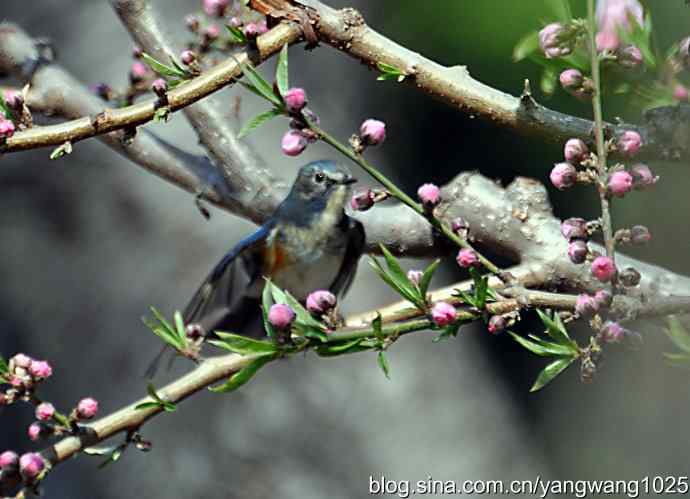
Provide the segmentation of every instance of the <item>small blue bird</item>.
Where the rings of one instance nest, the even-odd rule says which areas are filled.
[[[197,290],[183,313],[184,325],[198,324],[206,336],[216,330],[229,331],[253,337],[263,336],[260,303],[266,277],[304,303],[309,293],[318,289],[327,289],[341,298],[352,283],[359,259],[365,247],[365,236],[362,224],[345,213],[344,208],[349,198],[350,185],[357,181],[345,168],[328,159],[309,163],[301,168],[289,194],[272,215],[256,232],[241,241],[224,256]],[[149,371],[154,373],[159,355]]]

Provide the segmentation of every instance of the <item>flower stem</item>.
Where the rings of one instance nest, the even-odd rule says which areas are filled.
[[[503,280],[504,276],[500,269],[488,259],[479,252],[465,239],[458,236],[448,225],[425,210],[421,204],[415,201],[378,170],[359,154],[343,144],[312,122],[308,122],[311,129],[325,142],[356,163],[389,191],[391,195],[412,209],[420,215],[424,217],[438,230],[445,236],[456,244],[461,248],[470,249],[475,252],[479,260],[485,268]]]
[[[595,136],[597,152],[597,167],[598,181],[597,185],[601,203],[602,218],[602,229],[607,256],[615,261],[615,244],[611,219],[609,200],[606,190],[607,174],[607,152],[604,137],[601,97],[601,83],[599,58],[596,46],[596,25],[594,0],[587,0],[588,16],[588,34],[593,86],[592,102],[595,126]]]

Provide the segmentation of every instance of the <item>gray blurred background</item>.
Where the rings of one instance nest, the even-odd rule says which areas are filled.
[[[492,337],[482,328],[465,328],[456,340],[432,344],[428,335],[412,335],[389,350],[392,380],[383,378],[373,353],[325,360],[309,355],[270,365],[247,386],[232,395],[202,393],[145,426],[142,435],[155,443],[149,455],[130,449],[118,463],[98,472],[98,458],[83,456],[62,465],[45,482],[48,498],[194,497],[366,498],[370,475],[400,480],[535,479],[637,479],[646,476],[687,474],[690,457],[686,427],[690,414],[689,373],[666,366],[661,353],[671,348],[657,321],[634,324],[645,340],[641,348],[612,348],[593,385],[580,384],[577,368],[572,368],[540,394],[527,393],[543,362],[517,347],[507,336]],[[158,341],[139,321],[151,304],[170,314],[181,307],[225,250],[252,229],[252,225],[215,209],[210,223],[200,216],[188,194],[140,170],[94,140],[78,143],[72,156],[49,162],[49,149],[9,155],[0,158],[0,350],[6,358],[19,351],[52,361],[55,375],[41,392],[65,411],[87,394],[99,399],[104,415],[145,394],[144,366],[160,347]],[[295,46],[290,55],[292,84],[304,86],[325,127],[344,139],[368,116],[386,120],[390,139],[370,156],[412,193],[422,181],[445,182],[461,171],[478,170],[505,183],[519,174],[545,180],[560,151],[458,113],[405,86],[379,82],[363,66],[325,46],[309,54]],[[544,2],[433,0],[425,2],[390,0],[329,0],[332,7],[356,6],[375,29],[444,64],[466,64],[477,79],[517,95],[525,77],[538,80],[536,66],[511,63],[512,46],[526,31],[537,28],[544,17]],[[53,39],[62,64],[86,84],[104,81],[123,87],[130,62],[131,41],[106,1],[3,0],[0,14],[36,35]],[[685,274],[690,273],[686,233],[688,164],[653,164],[663,178],[654,191],[633,195],[614,205],[616,225],[640,223],[651,226],[654,241],[634,254]],[[281,177],[290,183],[299,164],[335,154],[316,143],[296,160],[281,155],[278,144],[287,122],[277,119],[249,138]],[[649,3],[660,44],[664,47],[687,34],[690,11],[682,0]],[[352,314],[396,299],[364,263],[344,307]],[[31,449],[25,434],[32,417],[29,407],[0,408],[0,448]],[[577,189],[552,195],[556,216],[595,216],[598,204],[589,191]],[[198,0],[154,0],[170,29],[184,38],[183,15],[199,9]],[[202,152],[181,113],[169,123],[148,128],[191,151]],[[222,94],[230,118],[234,94],[242,96],[241,116],[247,120],[266,105],[237,87]],[[608,103],[608,115],[639,121],[639,113],[621,101]],[[589,111],[558,93],[547,105],[585,116]],[[450,264],[438,278],[439,286],[464,277]],[[179,361],[170,376],[190,367]],[[426,263],[410,260],[411,268]]]

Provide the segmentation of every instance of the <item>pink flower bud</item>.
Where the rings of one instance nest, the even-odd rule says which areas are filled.
[[[284,97],[285,102],[288,112],[293,113],[297,113],[302,110],[305,106],[307,102],[305,90],[302,88],[295,87],[289,89],[286,93]]]
[[[581,218],[571,218],[564,220],[561,224],[561,233],[566,240],[570,241],[576,239],[582,239],[586,241],[589,236],[587,229],[587,222]]]
[[[673,90],[673,99],[682,102],[687,102],[689,95],[688,90],[685,86],[681,84],[677,84]]]
[[[307,146],[307,139],[299,132],[294,130],[290,130],[284,134],[281,143],[281,149],[284,154],[290,156],[296,156],[302,153]]]
[[[152,84],[152,89],[155,94],[160,97],[164,96],[168,90],[168,86],[166,81],[162,78],[157,78]]]
[[[580,70],[570,68],[572,69],[567,69],[561,72],[559,76],[559,81],[563,89],[570,92],[580,89],[584,81],[584,77]]]
[[[615,32],[604,31],[596,33],[595,41],[596,47],[598,52],[602,52],[606,51],[613,52],[618,48],[620,44],[620,40],[618,36]]]
[[[635,244],[645,244],[651,240],[651,235],[649,229],[645,226],[640,225],[636,225],[631,228],[631,241]]]
[[[19,469],[20,473],[25,480],[30,481],[38,477],[45,467],[45,462],[41,455],[37,453],[24,453],[19,459]]]
[[[544,27],[539,33],[539,44],[544,53],[547,58],[555,58],[570,54],[572,50],[571,46],[563,42],[562,38],[565,33],[565,27],[560,23],[551,23]]]
[[[617,343],[623,340],[626,335],[626,331],[618,322],[606,321],[600,331],[600,338],[606,343]]]
[[[149,69],[147,65],[140,61],[135,61],[132,65],[130,71],[130,77],[131,81],[135,83],[141,81],[147,76]]]
[[[607,282],[611,281],[616,273],[616,269],[612,259],[608,257],[604,256],[599,256],[592,261],[591,268],[591,272],[593,276],[597,279],[602,282]]]
[[[620,170],[612,173],[608,178],[607,189],[610,194],[617,197],[622,197],[633,188],[633,178],[631,174],[626,171]]]
[[[318,290],[309,294],[306,301],[306,307],[309,312],[316,315],[321,315],[326,313],[335,307],[336,303],[336,298],[334,294],[326,290]]]
[[[596,20],[599,31],[616,33],[619,29],[623,29],[629,32],[632,30],[631,19],[639,26],[643,26],[643,8],[638,0],[598,0],[596,10]]]
[[[0,454],[0,469],[10,472],[12,471],[16,471],[19,461],[19,457],[17,453],[11,450],[7,450]]]
[[[445,302],[437,302],[433,307],[431,311],[432,319],[435,324],[440,327],[446,326],[452,323],[456,320],[457,313],[455,308],[451,305]]]
[[[654,175],[651,170],[646,164],[639,163],[632,166],[631,170],[634,178],[634,185],[635,189],[642,190],[650,187],[657,183],[659,177]]]
[[[492,334],[497,334],[503,330],[504,330],[507,324],[505,318],[500,315],[494,315],[489,319],[487,327],[488,332]]]
[[[458,253],[456,257],[456,261],[460,267],[467,268],[480,265],[479,259],[476,253],[472,249],[462,248]]]
[[[565,162],[555,164],[550,174],[550,179],[552,183],[557,189],[562,190],[573,186],[577,180],[577,173],[575,168],[572,164]]]
[[[417,193],[420,200],[425,207],[426,208],[432,208],[436,206],[441,201],[440,188],[434,184],[430,183],[426,183],[419,187]]]
[[[186,50],[180,53],[180,60],[181,60],[183,64],[188,65],[192,64],[196,59],[196,53],[190,50]]]
[[[6,139],[12,137],[15,131],[15,125],[11,120],[5,119],[0,118],[0,139]]]
[[[641,52],[639,48],[633,45],[630,45],[620,50],[617,55],[617,59],[619,64],[623,67],[629,69],[633,69],[639,67],[643,61],[643,57]]]
[[[55,412],[55,408],[51,403],[47,402],[43,402],[36,407],[35,414],[36,419],[41,421],[45,421],[50,420],[54,416]]]
[[[33,360],[30,365],[29,370],[32,376],[41,379],[49,378],[52,374],[52,368],[47,361],[43,361]]]
[[[205,28],[203,32],[203,36],[208,40],[210,41],[214,40],[218,38],[220,34],[220,29],[217,25],[213,24],[210,24]]]
[[[232,27],[237,28],[242,25],[242,21],[238,17],[234,16],[233,17],[232,16],[228,22],[228,25]]]
[[[281,330],[288,329],[294,321],[296,316],[294,311],[288,305],[282,304],[275,304],[270,307],[268,315],[268,320],[271,325]]]
[[[255,38],[258,36],[258,27],[256,23],[252,22],[245,24],[243,31],[246,37],[250,39]]]
[[[567,162],[573,164],[577,164],[585,160],[589,157],[589,152],[588,148],[584,142],[580,139],[574,138],[570,138],[566,143],[564,147],[564,156]]]
[[[464,237],[466,236],[469,229],[469,223],[465,219],[461,217],[456,217],[458,218],[453,219],[451,223],[451,227],[452,231]]]
[[[611,292],[605,289],[597,290],[594,296],[594,298],[599,308],[606,308],[610,306],[612,302],[613,297]]]
[[[23,105],[24,99],[21,93],[13,90],[6,90],[4,94],[4,100],[8,107],[12,109],[16,110],[20,109]]]
[[[627,130],[620,136],[617,143],[617,147],[620,152],[624,155],[628,157],[632,157],[636,155],[639,151],[641,146],[641,137],[639,133],[631,130]]]
[[[201,324],[197,323],[191,323],[186,325],[185,329],[185,333],[186,337],[195,340],[205,335],[206,333],[204,328]]]
[[[30,425],[28,429],[28,434],[29,438],[33,441],[37,441],[41,436],[42,430],[43,432],[42,427],[39,423],[35,422]]]
[[[132,57],[135,59],[141,59],[144,52],[142,48],[138,46],[134,46],[132,49]]]
[[[225,12],[229,4],[229,0],[203,0],[203,6],[204,12],[209,16],[221,17],[225,15]]]
[[[568,243],[568,256],[572,263],[577,264],[581,264],[585,262],[588,252],[588,248],[586,242],[582,240],[574,240]]]
[[[423,271],[419,270],[412,269],[407,272],[407,277],[415,286],[419,286],[419,284],[423,276]]]
[[[360,137],[365,144],[374,146],[382,143],[386,137],[386,127],[384,122],[374,119],[367,119],[362,124],[360,128]]]
[[[13,367],[17,367],[25,369],[29,368],[32,362],[32,358],[22,353],[18,353],[11,358],[10,362]]]
[[[267,32],[268,30],[267,22],[265,18],[263,19],[257,23],[257,27],[258,35],[261,35]]]
[[[370,189],[365,190],[359,191],[354,194],[353,195],[350,202],[351,208],[355,211],[366,211],[375,205],[375,197],[374,192]]]
[[[599,308],[599,304],[596,299],[592,296],[584,293],[579,295],[576,300],[575,312],[581,316],[586,317],[590,316],[597,312]]]
[[[94,418],[98,411],[98,401],[91,397],[87,397],[82,399],[78,402],[76,410],[76,414],[79,419],[89,419]]]

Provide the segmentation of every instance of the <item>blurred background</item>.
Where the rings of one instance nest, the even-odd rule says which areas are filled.
[[[49,498],[194,497],[366,498],[370,476],[404,480],[546,479],[640,479],[645,476],[687,474],[690,451],[686,422],[690,416],[689,373],[666,365],[661,353],[672,349],[657,320],[631,325],[645,338],[641,348],[611,348],[592,385],[582,384],[575,366],[538,394],[527,393],[544,362],[518,347],[507,335],[492,337],[481,327],[465,327],[456,340],[433,344],[429,335],[410,335],[390,349],[391,381],[382,376],[373,353],[324,360],[312,355],[272,364],[243,389],[229,395],[202,393],[143,427],[143,436],[154,443],[148,455],[131,448],[118,463],[97,471],[100,458],[82,456],[60,466],[44,483]],[[0,157],[0,352],[6,358],[19,351],[52,362],[55,374],[40,392],[65,412],[82,396],[96,397],[104,415],[145,394],[143,371],[160,344],[139,320],[152,304],[168,314],[183,307],[203,277],[229,247],[253,229],[252,225],[217,209],[208,223],[197,212],[192,196],[142,171],[94,140],[78,143],[70,156],[50,162],[48,149]],[[297,46],[290,51],[291,84],[305,87],[324,127],[345,140],[368,116],[384,120],[388,126],[388,141],[371,152],[371,158],[411,193],[424,181],[444,183],[462,171],[477,170],[505,185],[518,175],[546,180],[552,164],[561,158],[561,148],[525,138],[457,112],[404,85],[381,81],[356,61],[324,46],[308,54]],[[370,25],[409,48],[447,65],[466,65],[475,78],[512,94],[519,94],[525,77],[538,82],[539,69],[529,62],[513,64],[512,47],[527,31],[538,29],[546,18],[545,1],[472,1],[326,0],[333,7],[358,7]],[[2,1],[2,15],[35,35],[52,38],[61,63],[86,85],[104,81],[123,89],[131,60],[132,42],[106,1],[64,0]],[[614,206],[615,225],[647,224],[655,235],[651,243],[633,254],[688,275],[690,241],[683,232],[690,203],[686,190],[688,164],[651,164],[662,177],[655,190],[630,196]],[[287,183],[304,161],[335,155],[328,147],[316,143],[297,159],[283,157],[278,146],[287,122],[276,120],[248,138]],[[682,0],[649,3],[658,43],[664,47],[688,34],[690,11]],[[361,312],[396,299],[364,261],[345,305],[345,313]],[[0,450],[33,448],[25,434],[33,413],[27,406],[0,409]],[[595,217],[599,204],[590,191],[577,189],[561,193],[550,190],[555,215]],[[184,14],[200,10],[198,0],[152,0],[172,33],[185,40]],[[202,152],[182,113],[166,124],[149,125],[149,129],[193,152]],[[266,105],[238,87],[221,94],[230,120],[234,95],[240,95],[243,121]],[[583,116],[590,114],[586,107],[557,91],[553,98],[536,97],[552,108]],[[616,98],[605,105],[607,118],[640,121],[640,112]],[[436,284],[448,284],[463,277],[455,265],[447,265]],[[161,376],[159,384],[190,367],[178,361],[174,370]],[[584,12],[584,2],[572,0],[575,12]],[[405,263],[417,268],[427,263],[411,260]],[[573,333],[585,342],[587,331]]]

